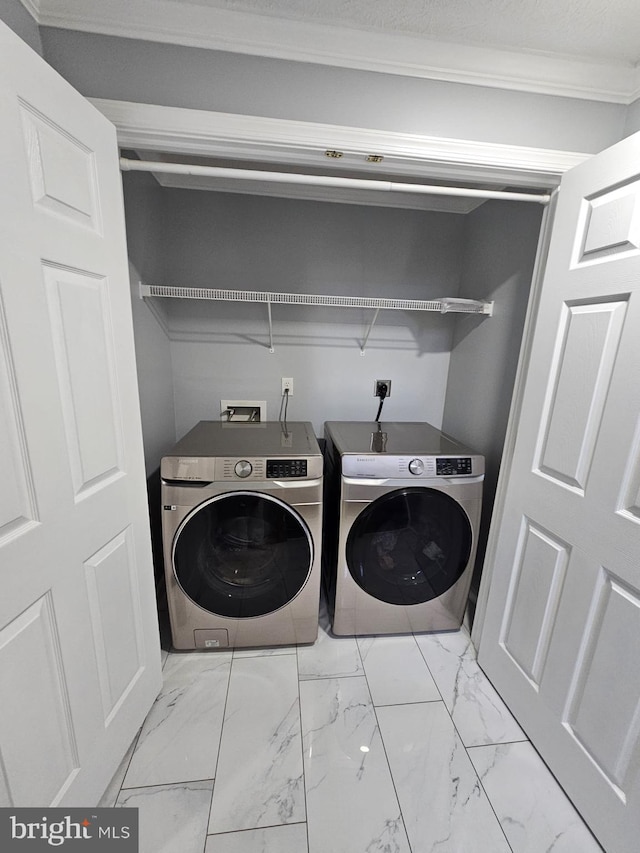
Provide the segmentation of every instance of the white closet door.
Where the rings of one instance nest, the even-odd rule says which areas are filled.
[[[114,127],[0,21],[0,442],[3,464],[0,519],[0,806],[92,805],[98,801],[150,706],[161,684],[159,644],[146,501],[120,179]]]
[[[637,853],[640,835],[640,137],[639,133],[568,172],[562,181],[525,383],[512,464],[509,471],[503,511],[492,531],[496,551],[479,659],[494,684],[607,851]]]

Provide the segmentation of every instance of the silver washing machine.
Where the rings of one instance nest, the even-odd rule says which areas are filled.
[[[314,642],[317,636],[321,563],[323,460],[311,423],[281,423],[239,424],[202,421],[161,460],[161,492],[164,557],[168,604],[173,643],[176,649],[203,649],[271,646]]]
[[[484,475],[484,458],[427,423],[327,422],[325,426],[325,513],[324,568],[333,632],[338,635],[363,635],[455,630],[461,626],[467,601],[477,544]]]

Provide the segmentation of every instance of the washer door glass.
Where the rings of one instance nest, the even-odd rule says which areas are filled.
[[[244,618],[260,616],[277,610],[292,600],[304,586],[311,570],[313,559],[312,540],[306,524],[296,511],[278,499],[255,492],[234,492],[218,496],[200,505],[185,519],[176,533],[173,549],[173,567],[176,578],[183,591],[195,604],[216,615],[235,618]]]
[[[347,565],[353,579],[368,594],[384,602],[401,605],[410,605],[424,603],[440,596],[460,578],[468,563],[472,545],[472,530],[467,515],[459,504],[445,493],[430,488],[407,488],[388,493],[368,505],[353,523],[347,539],[346,552]]]

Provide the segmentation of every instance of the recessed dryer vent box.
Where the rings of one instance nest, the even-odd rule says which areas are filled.
[[[226,421],[254,423],[258,423],[266,421],[266,401],[232,400],[220,400],[220,414],[221,420]]]

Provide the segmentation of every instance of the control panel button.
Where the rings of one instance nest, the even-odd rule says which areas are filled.
[[[241,478],[245,478],[249,476],[252,472],[253,468],[250,462],[246,460],[242,460],[237,462],[234,468],[235,474]]]
[[[446,476],[472,475],[472,460],[468,457],[454,458],[456,457],[445,457],[436,459],[436,471],[437,475]]]
[[[421,475],[424,471],[424,462],[420,459],[414,459],[409,462],[408,468],[412,475]]]
[[[307,460],[293,459],[268,459],[266,465],[266,477],[279,479],[307,477]]]

